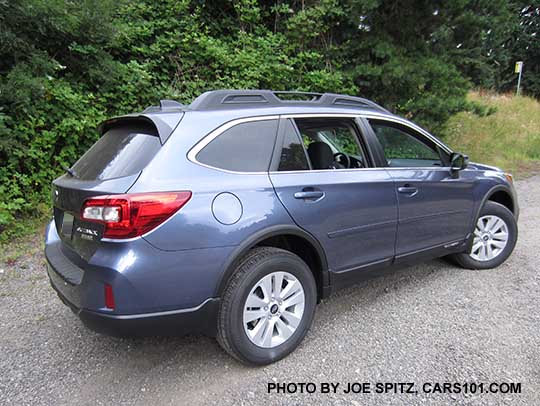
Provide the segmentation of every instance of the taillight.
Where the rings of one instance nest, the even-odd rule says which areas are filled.
[[[170,217],[188,202],[192,194],[189,190],[179,192],[165,192],[143,193],[116,195],[98,196],[86,200],[81,210],[81,218],[88,221],[97,222],[104,225],[103,237],[117,239],[133,238],[144,234],[153,229]]]

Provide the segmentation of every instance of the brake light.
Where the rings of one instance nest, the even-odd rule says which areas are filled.
[[[81,218],[85,220],[100,223],[104,225],[103,237],[107,238],[120,239],[132,238],[145,234],[156,227],[174,214],[188,202],[192,194],[189,190],[179,192],[165,192],[145,193],[99,196],[88,199],[84,202],[81,212]]]

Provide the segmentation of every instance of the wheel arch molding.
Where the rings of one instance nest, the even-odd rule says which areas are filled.
[[[501,204],[511,211],[514,216],[517,216],[517,203],[514,195],[508,186],[502,185],[499,184],[490,188],[484,195],[475,213],[474,220],[476,225],[476,220],[478,219],[480,212],[487,201],[493,201],[497,203]],[[500,199],[492,199],[496,195],[506,195],[507,202],[501,202]]]
[[[497,203],[501,204],[511,211],[513,215],[517,218],[518,214],[518,208],[515,196],[512,192],[509,187],[504,185],[499,184],[490,188],[483,196],[479,204],[476,208],[472,219],[470,232],[467,238],[466,249],[470,250],[472,246],[473,237],[473,233],[478,220],[480,216],[481,211],[487,201],[493,201]],[[511,208],[506,204],[504,204],[497,200],[492,199],[493,195],[503,193],[507,195],[507,197],[511,203]]]
[[[306,231],[297,226],[291,225],[276,225],[258,231],[247,238],[236,248],[226,261],[219,281],[217,285],[214,297],[221,297],[240,259],[253,248],[260,245],[264,245],[280,247],[292,252],[301,257],[308,264],[314,275],[317,285],[318,300],[328,297],[331,292],[328,264],[325,252],[318,240]],[[304,247],[311,247],[311,255],[315,255],[315,263],[310,263],[301,255],[293,249],[283,246],[275,242],[281,239],[288,241],[288,238],[297,239],[305,244]],[[260,244],[265,242],[269,244]]]

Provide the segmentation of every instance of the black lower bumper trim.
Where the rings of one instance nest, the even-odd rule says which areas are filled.
[[[217,332],[217,316],[220,302],[218,298],[210,298],[197,307],[193,308],[162,312],[130,315],[119,315],[107,314],[78,308],[68,301],[59,291],[55,289],[60,298],[81,320],[85,326],[94,331],[103,334],[120,337],[178,336],[195,333],[202,334],[214,337]]]

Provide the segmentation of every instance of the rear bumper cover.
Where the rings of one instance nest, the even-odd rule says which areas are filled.
[[[216,332],[219,300],[214,294],[223,259],[232,247],[166,252],[158,250],[142,239],[132,242],[102,244],[97,251],[93,252],[88,260],[61,242],[53,222],[46,231],[45,255],[48,275],[52,286],[62,301],[74,311],[88,328],[101,333],[117,336],[149,336],[178,335],[197,333],[214,336]],[[105,283],[113,287],[116,306],[114,311],[105,307],[104,292]]]
[[[217,315],[219,307],[219,299],[215,298],[208,299],[197,307],[163,312],[123,315],[108,314],[79,308],[69,301],[57,288],[51,278],[51,284],[61,300],[66,305],[78,316],[86,327],[98,333],[119,337],[130,336],[146,337],[151,336],[179,336],[194,333],[204,334],[210,336],[215,336],[217,327]],[[48,272],[56,272],[50,268]]]

